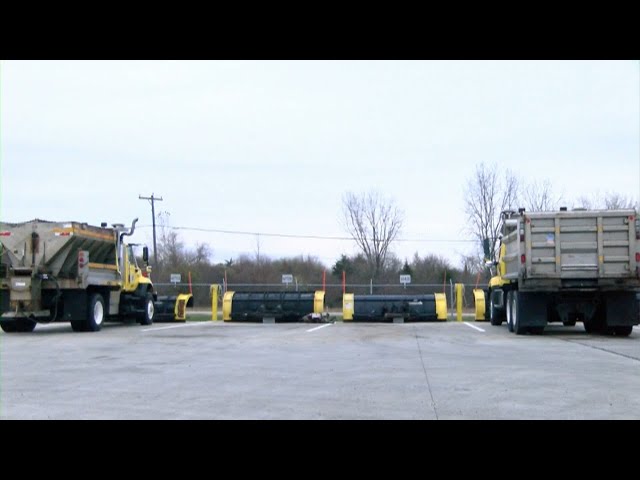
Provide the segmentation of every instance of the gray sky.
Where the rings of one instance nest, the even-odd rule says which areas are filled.
[[[478,162],[494,162],[513,170],[526,181],[550,179],[556,192],[563,194],[569,206],[576,197],[613,192],[637,198],[640,194],[640,69],[638,61],[553,61],[549,62],[421,61],[1,61],[0,66],[0,166],[1,170],[0,219],[16,223],[36,218],[60,221],[126,223],[139,216],[139,228],[132,240],[152,245],[150,204],[137,196],[162,195],[155,212],[169,211],[171,226],[300,235],[347,236],[340,224],[342,194],[348,191],[363,192],[375,188],[393,198],[406,215],[402,238],[424,240],[395,243],[394,252],[401,258],[436,253],[458,264],[460,253],[470,253],[475,245],[466,240],[462,188]],[[342,253],[356,253],[355,243],[347,241],[260,237],[260,254],[272,257],[313,254],[330,267]],[[257,250],[256,236],[182,230],[179,235],[190,247],[201,241],[211,245],[214,263]]]

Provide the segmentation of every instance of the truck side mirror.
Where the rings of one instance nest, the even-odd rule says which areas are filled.
[[[148,248],[149,247],[145,246],[143,248],[143,261],[146,263],[148,263],[149,257],[149,253]]]

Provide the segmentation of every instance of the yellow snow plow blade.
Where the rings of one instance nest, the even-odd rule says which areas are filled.
[[[485,310],[486,308],[484,291],[481,289],[474,289],[473,291],[475,307],[475,321],[485,321]]]

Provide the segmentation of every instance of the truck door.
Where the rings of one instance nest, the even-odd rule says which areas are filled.
[[[137,288],[138,284],[139,270],[134,253],[133,252],[133,248],[131,245],[127,245],[125,249],[124,270],[124,283],[123,290],[127,292],[133,291]]]

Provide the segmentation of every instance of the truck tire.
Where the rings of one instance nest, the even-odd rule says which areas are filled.
[[[85,331],[90,331],[95,332],[100,330],[105,317],[105,304],[102,295],[95,293],[90,296],[86,322],[85,323]]]
[[[495,306],[493,299],[493,295],[490,295],[489,300],[489,319],[492,326],[500,326],[503,322],[503,318],[501,314]]]
[[[513,296],[514,292],[512,290],[507,293],[505,306],[506,312],[506,318],[508,330],[509,332],[513,332],[513,315],[512,310]]]
[[[17,331],[17,328],[15,320],[6,320],[8,321],[4,321],[0,322],[0,327],[4,332],[9,333],[13,333]]]
[[[491,291],[489,290],[484,290],[485,306],[485,311],[484,320],[486,321],[490,321],[490,295]]]
[[[144,313],[141,314],[138,321],[142,325],[152,325],[155,311],[153,299],[153,295],[151,293],[147,293],[145,297],[144,304]]]
[[[71,320],[71,326],[73,331],[76,332],[80,332],[85,331],[85,321],[79,320]]]
[[[614,332],[616,336],[624,336],[624,337],[628,336],[632,333],[633,327],[634,326],[618,326],[614,327]]]
[[[489,320],[491,324],[497,327],[501,325],[504,320],[505,315],[504,314],[504,309],[502,312],[493,302],[493,292],[489,289]],[[503,307],[506,311],[506,305],[503,305]],[[504,299],[504,293],[503,296]]]
[[[520,293],[517,291],[513,291],[512,295],[511,314],[513,331],[517,335],[522,335],[528,332],[528,328],[521,325],[522,321],[522,313],[519,308],[520,300]]]
[[[600,333],[602,330],[601,326],[592,321],[584,321],[583,324],[585,332],[589,334],[596,333]]]
[[[32,332],[35,328],[37,322],[34,321],[30,319],[24,318],[25,319],[20,319],[16,320],[16,331],[19,332]]]

